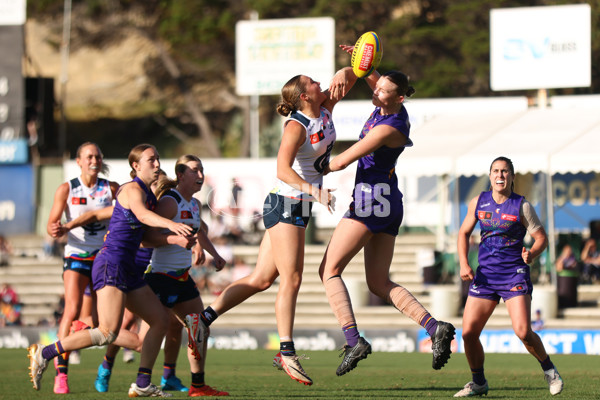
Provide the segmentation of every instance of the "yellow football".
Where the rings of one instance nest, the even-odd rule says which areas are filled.
[[[371,31],[365,33],[359,37],[354,47],[351,58],[351,65],[355,74],[358,78],[365,78],[371,74],[378,66],[381,60],[383,52],[381,43],[378,36],[375,32]]]

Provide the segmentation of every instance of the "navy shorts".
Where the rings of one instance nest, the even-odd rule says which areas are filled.
[[[93,260],[80,260],[68,257],[64,258],[63,267],[63,271],[71,270],[79,273],[91,279]]]
[[[140,288],[146,285],[142,274],[136,268],[133,262],[129,263],[124,262],[118,263],[103,257],[104,253],[100,252],[94,261],[92,272],[92,287],[95,292],[106,286],[113,286],[126,293]]]
[[[175,279],[160,273],[147,273],[143,276],[146,282],[158,297],[162,304],[166,307],[171,308],[177,304],[199,297],[200,294],[193,279],[187,274],[184,280]]]
[[[295,199],[272,193],[269,193],[265,200],[263,208],[263,221],[266,229],[273,227],[279,222],[290,224],[304,228],[306,228],[310,220],[312,207],[312,202]]]

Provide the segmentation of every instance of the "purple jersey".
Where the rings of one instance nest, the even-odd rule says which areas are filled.
[[[398,187],[398,181],[395,171],[397,159],[406,147],[413,146],[409,138],[410,124],[408,114],[404,106],[397,114],[380,115],[380,107],[376,107],[364,126],[359,138],[361,140],[375,127],[381,125],[388,125],[396,129],[406,136],[408,141],[405,146],[394,148],[382,146],[370,154],[359,159],[357,169],[353,194],[353,201],[345,217],[361,221],[374,233],[384,232],[396,236],[398,232],[403,216],[402,194]]]
[[[529,267],[522,258],[523,240],[526,234],[526,229],[521,222],[520,210],[524,197],[514,193],[502,204],[497,204],[494,200],[491,191],[481,192],[478,200],[475,215],[480,224],[481,232],[481,240],[478,259],[479,266],[476,272],[476,279],[477,283],[501,284],[521,279],[529,279]]]
[[[136,271],[135,260],[146,226],[142,224],[132,211],[123,207],[117,199],[115,205],[103,246],[95,260],[97,261],[99,257],[105,262],[107,261],[113,264],[126,267],[130,271]],[[142,188],[146,195],[146,207],[150,210],[154,210],[158,201],[154,195],[137,176],[130,184],[138,184]]]
[[[363,157],[358,160],[358,164],[355,182],[356,185],[363,183],[372,185],[386,183],[398,190],[397,179],[395,172],[395,168],[399,155],[404,151],[405,147],[411,147],[413,143],[409,140],[406,146],[395,148],[390,148],[386,146],[382,146],[370,154]],[[380,115],[381,108],[377,106],[371,115],[364,125],[358,140],[362,140],[374,127],[381,125],[388,125],[398,130],[409,139],[410,125],[408,114],[404,106],[397,114]]]

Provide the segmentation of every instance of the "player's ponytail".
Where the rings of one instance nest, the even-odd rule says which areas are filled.
[[[286,83],[282,89],[280,102],[277,105],[276,110],[280,115],[288,117],[292,112],[296,111],[300,108],[301,102],[300,96],[304,92],[305,88],[301,82],[302,75],[297,75],[292,78]]]

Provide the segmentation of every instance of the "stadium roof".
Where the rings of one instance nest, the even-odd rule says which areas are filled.
[[[552,105],[544,109],[534,108],[502,110],[481,110],[471,113],[467,111],[450,115],[437,115],[413,128],[411,136],[415,146],[406,150],[398,162],[397,173],[404,176],[457,175],[484,175],[493,159],[501,155],[511,158],[518,173],[538,172],[563,173],[587,172],[600,170],[598,151],[600,147],[600,96],[564,96],[552,98]]]

